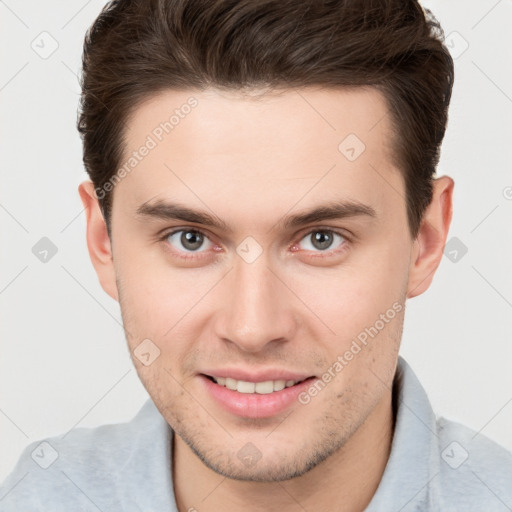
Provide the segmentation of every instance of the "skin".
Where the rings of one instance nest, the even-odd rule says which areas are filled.
[[[383,95],[372,89],[341,90],[309,89],[251,96],[209,89],[202,91],[165,91],[137,107],[127,126],[125,155],[140,147],[154,128],[193,95],[199,104],[114,188],[111,241],[91,181],[80,184],[79,192],[87,213],[87,240],[90,256],[104,290],[120,303],[126,336],[139,377],[156,405],[174,430],[174,486],[179,511],[256,511],[335,510],[356,511],[364,509],[375,493],[389,456],[394,421],[391,392],[401,338],[405,307],[306,405],[296,402],[283,412],[268,418],[242,418],[226,411],[206,393],[198,374],[205,370],[225,366],[249,369],[280,368],[320,377],[349,349],[353,340],[389,309],[427,290],[441,259],[452,215],[453,179],[443,176],[434,181],[434,196],[425,214],[417,238],[412,240],[408,228],[403,177],[394,165],[390,144],[393,136]],[[288,229],[277,223],[285,217],[333,200],[355,200],[372,207],[377,215],[324,220]],[[217,216],[232,228],[228,231],[194,223],[137,216],[136,211],[144,202],[167,199]],[[196,252],[180,242],[180,235],[159,241],[171,228],[198,229],[205,235],[204,243]],[[339,143],[352,132],[367,146],[364,152],[352,163],[338,150]],[[143,339],[151,339],[161,355],[146,367],[132,353]],[[248,235],[257,241],[263,253],[250,264],[235,251]],[[330,228],[339,234],[326,250],[313,245],[310,235]],[[262,456],[253,466],[244,465],[237,454],[250,441]]]

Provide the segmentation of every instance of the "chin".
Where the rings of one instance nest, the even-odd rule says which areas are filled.
[[[248,441],[238,452],[227,453],[220,448],[203,450],[194,443],[182,438],[204,465],[218,474],[234,480],[252,482],[281,482],[302,476],[320,464],[335,452],[340,447],[328,444],[321,447],[311,446],[309,452],[305,452],[303,443],[298,442],[291,445],[292,453],[286,453],[277,446],[272,447],[272,453],[269,453],[269,447],[261,451]]]

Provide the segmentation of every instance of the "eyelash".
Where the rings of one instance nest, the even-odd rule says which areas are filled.
[[[331,228],[323,227],[315,227],[315,228],[301,234],[299,236],[298,242],[293,242],[292,247],[296,245],[307,236],[317,232],[321,232],[338,235],[343,238],[344,242],[336,249],[328,249],[324,251],[318,251],[318,254],[314,254],[316,251],[309,257],[314,258],[326,258],[335,254],[338,255],[343,253],[348,249],[347,244],[351,244],[351,238],[344,233]],[[193,232],[199,234],[213,243],[208,235],[200,229],[191,227],[180,227],[167,232],[165,234],[158,238],[158,240],[167,244],[168,246],[167,239],[171,236],[180,232]],[[201,252],[196,253],[192,252],[186,253],[179,251],[172,250],[173,255],[184,260],[196,260],[202,258],[203,256]]]

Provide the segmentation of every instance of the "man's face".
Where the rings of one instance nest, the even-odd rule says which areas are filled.
[[[140,378],[155,403],[173,429],[209,467],[230,477],[251,480],[280,480],[300,475],[348,444],[366,420],[389,406],[391,385],[400,342],[412,244],[408,228],[403,177],[393,165],[390,150],[392,132],[383,97],[375,90],[331,90],[307,89],[253,98],[210,90],[202,92],[164,92],[139,107],[128,122],[125,161],[145,143],[151,149],[114,189],[112,217],[112,248],[118,292],[127,339]],[[208,215],[220,225],[164,217],[165,208],[151,208],[157,204],[175,204]],[[294,217],[336,203],[356,205],[346,216],[286,222]],[[182,114],[168,133],[156,128],[177,110]],[[193,108],[181,108],[193,96],[197,102]],[[290,381],[304,381],[281,389]]]

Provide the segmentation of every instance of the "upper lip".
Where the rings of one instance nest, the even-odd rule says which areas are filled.
[[[287,381],[291,380],[296,381],[301,381],[314,376],[314,375],[281,369],[261,369],[257,371],[250,371],[238,368],[221,368],[219,369],[214,369],[201,371],[202,374],[212,377],[219,378],[217,377],[231,378],[240,381],[252,382],[256,383],[259,382],[283,380]]]

